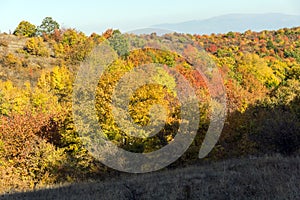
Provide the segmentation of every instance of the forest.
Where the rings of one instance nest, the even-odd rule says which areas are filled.
[[[75,127],[73,113],[73,90],[77,72],[96,47],[107,42],[117,53],[117,57],[103,73],[99,80],[95,96],[96,100],[95,108],[98,116],[98,122],[107,138],[119,147],[131,152],[144,153],[155,151],[172,142],[181,119],[178,96],[174,91],[176,84],[166,71],[157,71],[161,85],[149,85],[139,88],[130,99],[129,106],[130,115],[135,123],[142,125],[148,124],[150,119],[149,110],[151,105],[159,104],[166,108],[168,116],[162,130],[154,136],[146,139],[127,135],[121,128],[116,125],[110,105],[114,87],[125,73],[140,65],[152,63],[159,63],[167,70],[179,72],[195,89],[196,96],[200,99],[199,108],[201,115],[196,137],[185,153],[166,169],[172,169],[201,162],[213,162],[227,159],[280,154],[285,157],[299,156],[300,146],[300,27],[284,28],[279,30],[255,32],[250,30],[242,33],[236,32],[229,32],[225,34],[197,35],[173,33],[159,35],[155,33],[138,35],[122,33],[118,30],[109,29],[100,34],[94,33],[89,36],[78,30],[71,28],[61,28],[58,22],[47,16],[38,27],[27,21],[21,21],[12,34],[0,33],[0,174],[1,180],[0,193],[10,193],[48,187],[56,184],[73,183],[118,176],[119,172],[103,164],[89,152]],[[191,63],[182,55],[169,51],[152,48],[148,46],[159,46],[163,41],[184,43],[189,40],[193,42],[182,50],[192,55],[195,50],[194,46],[200,46],[214,63],[223,80],[226,96],[226,119],[218,142],[209,154],[201,161],[197,156],[209,124],[209,98],[207,82],[193,68]],[[130,41],[140,48],[129,52]],[[133,38],[128,42],[128,37]]]

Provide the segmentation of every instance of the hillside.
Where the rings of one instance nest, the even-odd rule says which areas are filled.
[[[11,194],[10,199],[18,192],[24,192],[68,184],[79,184],[65,188],[22,194],[35,196],[45,192],[51,196],[61,190],[65,193],[76,194],[77,186],[84,191],[96,182],[105,179],[101,191],[108,195],[116,187],[119,195],[130,195],[123,198],[147,198],[155,189],[165,195],[161,184],[166,183],[168,195],[174,194],[177,199],[206,197],[207,192],[213,192],[211,198],[220,198],[224,195],[230,198],[247,197],[271,195],[293,199],[293,195],[300,195],[298,190],[300,141],[300,27],[258,32],[252,31],[205,35],[196,35],[173,33],[159,36],[156,32],[149,35],[122,34],[119,30],[110,29],[100,34],[94,33],[89,36],[74,29],[55,29],[49,32],[37,33],[29,22],[20,22],[25,26],[20,26],[21,30],[13,35],[0,34],[0,175],[1,181],[0,194]],[[160,172],[142,175],[121,175],[116,168],[105,166],[104,162],[111,159],[116,160],[121,167],[131,165],[133,161],[125,157],[115,155],[113,149],[105,148],[98,152],[103,153],[104,157],[97,157],[98,144],[102,143],[90,128],[101,127],[104,137],[120,148],[137,155],[155,152],[173,143],[181,124],[190,124],[189,120],[183,119],[184,115],[201,120],[191,123],[191,129],[185,129],[188,134],[193,129],[196,137],[189,139],[190,143],[185,152],[175,154],[176,161],[166,167]],[[209,154],[202,160],[197,157],[211,122],[222,122],[219,117],[211,120],[212,112],[220,110],[219,101],[225,103],[223,96],[226,96],[226,109],[219,113],[226,113],[220,136]],[[135,127],[121,126],[117,120],[124,119],[126,126],[130,120],[143,127],[151,123],[152,111],[157,111],[154,124],[163,121],[163,126],[152,137],[146,137],[144,132]],[[180,109],[186,107],[180,98],[191,91],[195,92],[193,96],[197,103],[192,112],[185,112]],[[120,105],[120,114],[129,112],[129,117],[116,117],[111,105],[114,97],[122,99],[123,95],[131,100]],[[152,83],[137,87],[130,96],[126,96],[129,87],[128,82],[149,80],[150,76]],[[158,165],[159,161],[152,157],[153,162],[144,164],[134,161],[143,169]],[[161,65],[161,70],[153,71],[138,67],[154,64]],[[136,68],[141,73],[130,79],[121,79]],[[177,51],[165,49],[175,44],[179,45]],[[86,142],[94,140],[100,143],[90,147]],[[97,70],[99,66],[105,66],[103,73],[99,75]],[[253,160],[241,159],[246,157],[262,157]],[[115,92],[120,81],[124,87]],[[94,102],[91,109],[84,106],[90,102]],[[152,179],[163,180],[154,184],[152,189]],[[264,155],[281,154],[275,158]],[[109,181],[112,177],[120,187]],[[92,74],[96,76],[95,81],[88,77]],[[166,118],[162,119],[164,114],[162,108],[166,110]],[[96,124],[86,124],[96,119]],[[199,71],[197,67],[209,67]],[[80,184],[91,180],[92,184]],[[98,195],[96,187],[92,194]],[[90,113],[96,113],[96,118],[92,117]],[[172,150],[166,157],[172,157]],[[198,174],[198,168],[205,173]],[[82,115],[78,123],[78,113]],[[138,134],[133,136],[128,130]],[[232,187],[236,182],[240,187]],[[101,49],[102,44],[109,45]],[[221,85],[213,84],[222,81]],[[97,60],[98,56],[104,60]],[[162,105],[157,107],[151,105]]]
[[[9,80],[13,81],[16,85],[22,86],[25,80],[30,81],[33,85],[40,76],[42,71],[53,68],[57,64],[57,60],[52,57],[43,57],[26,54],[23,50],[26,46],[26,42],[30,39],[25,37],[19,37],[14,35],[0,34],[0,53],[1,57],[0,72],[0,80]],[[50,53],[52,50],[49,44],[47,44]]]
[[[114,178],[109,178],[104,181],[81,183],[64,186],[56,186],[52,188],[25,193],[19,193],[8,195],[1,195],[0,199],[6,200],[21,199],[35,200],[50,199],[71,199],[75,200],[86,199],[126,199],[130,200],[135,199],[231,199],[297,199],[299,196],[299,191],[300,167],[300,162],[299,157],[291,157],[289,158],[278,156],[270,157],[234,159],[221,161],[214,163],[205,163],[178,169],[168,170],[164,170],[148,174],[136,175],[124,174]]]

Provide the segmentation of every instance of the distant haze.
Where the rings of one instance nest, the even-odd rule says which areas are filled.
[[[243,32],[247,30],[259,31],[266,30],[276,30],[282,28],[289,28],[293,27],[300,26],[300,15],[291,15],[276,13],[270,13],[266,14],[231,14],[219,16],[203,20],[199,20],[187,21],[179,23],[167,24],[159,24],[151,26],[152,28],[156,28],[172,30],[178,32],[196,34],[226,33],[230,31],[239,32]]]

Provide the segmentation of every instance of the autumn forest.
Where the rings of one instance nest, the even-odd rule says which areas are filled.
[[[146,125],[150,119],[149,113],[150,105],[159,104],[166,108],[168,117],[162,130],[150,139],[129,136],[115,123],[110,105],[114,86],[125,73],[138,66],[150,63],[160,63],[164,68],[180,72],[191,84],[202,103],[199,103],[200,121],[196,136],[189,148],[179,159],[166,168],[172,169],[203,162],[215,162],[228,159],[279,154],[284,157],[300,156],[300,27],[287,28],[257,32],[249,30],[242,33],[230,32],[223,34],[199,35],[172,33],[161,35],[155,33],[138,35],[122,33],[118,30],[109,29],[100,34],[94,33],[89,36],[78,30],[71,28],[62,28],[52,17],[46,17],[39,26],[23,20],[11,34],[0,33],[0,174],[1,180],[0,193],[10,193],[43,188],[56,184],[73,183],[91,180],[101,180],[107,177],[116,177],[121,173],[106,166],[94,157],[85,146],[75,126],[72,112],[74,83],[78,70],[96,47],[107,42],[116,52],[118,56],[99,79],[96,95],[96,107],[98,122],[108,139],[118,146],[130,152],[143,153],[155,151],[172,142],[176,134],[181,117],[177,95],[173,90],[177,85],[166,71],[159,71],[158,75],[161,85],[149,85],[139,88],[130,99],[129,111],[134,122],[140,125]],[[199,160],[198,153],[209,125],[209,96],[205,80],[192,68],[192,64],[182,56],[175,53],[147,47],[149,39],[152,46],[159,45],[162,41],[182,43],[192,41],[191,45],[183,46],[183,52],[193,54],[195,44],[201,46],[208,56],[214,63],[223,80],[226,96],[226,118],[220,138],[212,150],[203,160]],[[128,51],[131,41],[141,49]],[[128,37],[133,38],[129,43]]]

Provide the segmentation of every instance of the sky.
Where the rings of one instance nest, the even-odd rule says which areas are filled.
[[[0,32],[12,32],[23,19],[38,26],[45,17],[51,17],[59,23],[63,28],[74,28],[83,32],[89,36],[92,32],[101,33],[110,28],[118,29],[124,32],[142,28],[146,28],[152,25],[164,23],[175,23],[192,20],[199,20],[222,15],[236,13],[242,14],[247,13],[279,13],[296,15],[300,15],[300,0],[209,0],[205,1],[199,0],[110,0],[103,1],[99,0],[53,0],[49,1],[27,0],[0,0]]]

